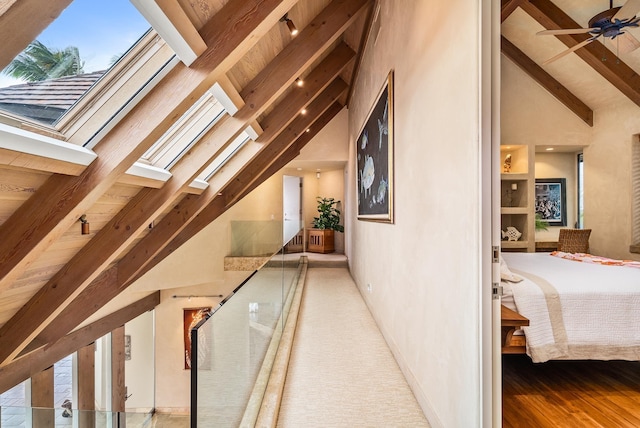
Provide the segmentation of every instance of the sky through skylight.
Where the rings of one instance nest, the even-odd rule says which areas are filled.
[[[84,62],[84,72],[90,72],[108,69],[114,56],[121,56],[151,27],[129,0],[74,0],[49,27],[36,38],[47,47],[55,49],[63,49],[69,46],[78,47],[81,58]],[[21,83],[25,83],[0,73],[0,88]]]

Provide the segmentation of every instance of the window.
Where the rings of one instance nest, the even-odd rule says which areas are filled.
[[[577,157],[577,215],[576,228],[582,229],[584,226],[584,170],[583,153],[579,153]]]
[[[631,171],[632,185],[632,244],[629,251],[635,253],[640,253],[640,136],[636,135],[633,140],[632,147]]]
[[[128,0],[75,0],[0,74],[0,108],[11,115],[48,125],[54,125],[106,72],[133,45],[147,32],[150,26]]]
[[[169,169],[176,164],[185,152],[190,148],[205,134],[210,130],[226,111],[224,108],[211,93],[206,92],[179,120],[175,122],[151,148],[142,156],[141,160],[161,168]]]

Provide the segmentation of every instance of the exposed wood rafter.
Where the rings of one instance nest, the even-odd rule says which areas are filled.
[[[544,70],[502,35],[501,42],[502,53],[510,59],[532,78],[585,122],[590,126],[593,126],[593,112],[589,107],[554,78]]]
[[[0,329],[0,343],[12,348],[24,348],[30,340],[42,331],[40,335],[29,348],[37,347],[54,339],[56,335],[64,334],[80,322],[69,326],[68,320],[76,320],[82,309],[62,311],[100,272],[100,268],[111,262],[121,249],[135,238],[135,230],[145,227],[157,214],[172,203],[178,197],[181,189],[191,183],[194,177],[204,166],[203,162],[217,152],[221,142],[230,141],[266,108],[266,104],[241,109],[233,118],[227,117],[219,127],[215,127],[191,152],[189,156],[176,166],[173,179],[161,189],[144,189],[103,228],[81,253],[77,255],[35,295],[33,299]],[[355,53],[342,42],[307,77],[307,83],[303,89],[292,91],[274,112],[264,120],[269,124],[264,134],[260,136],[261,142],[268,142],[290,122],[297,112],[311,103],[354,57]],[[123,280],[133,275],[127,268],[148,260],[153,251],[143,242],[150,242],[148,237],[133,249],[122,262],[118,276]],[[277,82],[256,89],[257,98],[271,98],[260,94],[281,93],[284,88]],[[314,57],[320,54],[311,50],[309,44],[301,43],[294,46],[300,57],[310,56]],[[302,71],[280,62],[278,68],[271,68],[275,75],[282,66],[288,70],[283,79],[288,80],[287,75],[297,75]],[[63,312],[59,318],[71,317],[64,321],[55,322],[52,326],[45,328],[47,320]],[[160,222],[150,235],[159,235],[166,222]],[[47,307],[42,308],[41,301],[48,301]],[[22,323],[20,330],[15,328],[16,323]],[[338,33],[326,35],[332,38],[337,37]],[[89,286],[88,292],[94,295],[94,290]]]
[[[618,60],[613,53],[597,40],[575,51],[576,54],[638,106],[640,106],[640,76],[632,69],[622,61]],[[581,26],[549,0],[523,0],[520,4],[521,8],[547,29],[579,28]],[[579,34],[573,35],[557,35],[556,37],[570,48],[588,39],[591,35]]]
[[[504,22],[515,10],[520,4],[523,0],[502,0],[501,13],[501,22]]]
[[[248,2],[241,0],[232,0],[203,27],[202,35],[209,48],[188,68],[179,63],[95,148],[98,158],[80,176],[74,177],[54,175],[43,184],[36,195],[30,198],[0,226],[0,235],[4,237],[0,243],[0,292],[8,288],[11,284],[49,245],[57,239],[114,184],[117,180],[169,127],[180,116],[212,85],[218,75],[224,72],[247,52],[281,17],[296,2],[290,1],[267,0]],[[3,347],[0,354],[6,354],[7,350]],[[228,22],[237,23],[229,28]]]
[[[0,49],[0,70],[4,68],[46,28],[73,0],[49,0],[45,2],[38,0],[5,0],[0,3],[0,40],[2,40],[2,49]]]
[[[177,231],[174,238],[169,242],[162,245],[162,250],[152,260],[147,261],[132,280],[134,281],[178,248],[214,220],[222,213],[217,210],[222,209],[223,212],[245,196],[252,186],[257,186],[255,176],[261,176],[261,171],[255,163],[263,162],[265,158],[261,151],[260,161],[256,160],[249,163],[238,176],[222,189],[220,198],[210,194],[207,199],[203,198],[204,194],[198,197],[187,196],[175,210],[168,214],[165,218],[175,217],[172,222]],[[335,105],[334,101],[338,99],[339,95],[325,107],[319,109],[320,117],[305,121],[311,113],[289,126],[286,131],[290,136],[290,142],[305,134],[306,129],[311,128],[312,132],[316,132],[315,119],[321,119],[323,114]],[[233,198],[226,195],[236,195]],[[225,203],[219,203],[222,198]],[[179,222],[186,219],[185,223]]]
[[[156,291],[148,296],[76,331],[64,337],[47,347],[45,352],[35,352],[24,356],[7,365],[0,367],[0,394],[32,376],[33,374],[45,369],[66,356],[87,345],[136,317],[155,308],[160,302],[160,292]]]

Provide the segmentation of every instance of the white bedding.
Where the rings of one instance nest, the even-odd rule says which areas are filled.
[[[578,262],[554,257],[547,253],[503,253],[504,259],[512,272],[524,278],[522,282],[514,283],[502,282],[506,295],[512,294],[516,310],[530,320],[530,326],[523,328],[527,339],[527,352],[534,362],[542,362],[554,359],[640,360],[640,269],[621,266],[607,266]]]

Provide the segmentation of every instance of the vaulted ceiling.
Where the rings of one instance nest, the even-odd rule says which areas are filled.
[[[616,40],[601,38],[547,65],[545,61],[589,38],[592,34],[550,35],[537,35],[539,31],[574,28],[588,28],[588,22],[594,15],[609,9],[609,0],[502,0],[502,51],[504,56],[516,64],[588,125],[593,127],[594,111],[621,102],[631,102],[640,107],[640,48],[627,53],[620,49]],[[626,28],[628,32],[636,38],[640,37],[640,28]],[[626,0],[614,1],[613,7],[624,6]]]
[[[79,118],[52,129],[5,115],[0,116],[0,130],[4,137],[0,153],[0,393],[159,303],[159,291],[147,292],[145,297],[123,302],[112,313],[90,324],[83,324],[95,311],[111,302],[130,285],[298,155],[300,150],[346,105],[357,69],[357,58],[372,16],[372,0],[207,0],[197,1],[132,0],[181,60],[124,110],[112,105],[106,126],[96,96],[82,106],[91,118],[79,125]],[[132,171],[143,154],[212,87],[229,104],[226,115],[212,125],[169,171],[156,171],[163,179],[136,176]],[[0,57],[0,69],[27,46],[71,0],[12,0],[0,6],[0,34],[5,42]],[[233,158],[205,182],[195,185],[207,165],[249,126],[256,135]],[[78,162],[26,147],[35,140],[37,147],[54,147],[88,158]],[[293,38],[281,20],[286,13],[301,32]],[[90,235],[79,234],[81,215],[91,220]],[[302,88],[293,84],[300,76],[305,81]],[[105,108],[117,95],[104,102]]]
[[[70,119],[55,128],[25,122],[16,117],[0,116],[0,392],[9,388],[159,303],[159,292],[153,291],[134,301],[124,299],[109,315],[87,324],[93,313],[113,301],[138,279],[299,154],[301,148],[349,102],[351,84],[358,72],[358,58],[374,13],[374,0],[133,0],[180,59],[126,104],[104,84],[103,95],[90,96],[78,105],[86,119]],[[536,36],[543,29],[585,27],[590,17],[609,7],[606,0],[502,0],[503,55],[509,61],[513,61],[590,127],[599,108],[621,102],[640,103],[640,49],[616,56],[615,47],[595,42],[545,66],[544,61],[588,36]],[[170,171],[153,171],[162,178],[133,174],[141,156],[215,84],[229,103],[228,113],[203,134]],[[0,69],[27,46],[72,0],[7,0],[0,5]],[[194,184],[210,162],[250,125],[256,136],[205,183]],[[287,13],[301,32],[292,38],[281,19]],[[146,70],[142,65],[137,75],[125,67],[115,72],[132,82]],[[84,213],[91,221],[91,234],[81,236],[79,220]],[[27,149],[37,134],[38,147],[56,147],[56,153]],[[165,48],[163,41],[154,48],[160,57]],[[305,78],[302,89],[293,85],[298,77]],[[59,152],[71,153],[70,158],[60,158]]]

